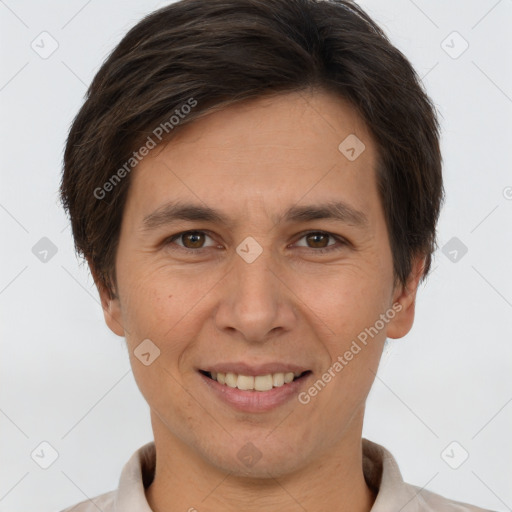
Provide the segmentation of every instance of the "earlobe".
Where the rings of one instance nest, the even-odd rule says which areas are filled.
[[[111,298],[107,296],[107,297],[101,299],[102,308],[104,313],[105,322],[112,332],[117,335],[123,337],[125,336],[125,331],[123,326],[121,309],[119,299],[117,298]],[[100,291],[100,296],[108,292]]]
[[[89,261],[88,264],[100,297],[101,305],[103,310],[105,321],[110,330],[115,334],[122,337],[126,336],[123,324],[121,307],[119,299],[115,294],[111,294],[100,279]]]
[[[398,313],[388,325],[387,332],[387,337],[394,339],[400,338],[406,335],[411,329],[414,321],[416,296],[419,283],[425,267],[425,257],[418,257],[414,259],[412,269],[408,280],[405,287],[401,284],[397,285],[394,295],[393,304],[400,304],[400,309]]]

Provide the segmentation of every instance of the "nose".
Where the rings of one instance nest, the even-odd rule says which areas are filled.
[[[291,330],[297,320],[293,303],[293,294],[287,285],[283,273],[275,263],[270,249],[264,249],[257,259],[249,263],[236,253],[233,266],[222,284],[222,290],[218,306],[215,313],[215,321],[218,329],[229,332],[253,343],[263,342],[279,333]]]

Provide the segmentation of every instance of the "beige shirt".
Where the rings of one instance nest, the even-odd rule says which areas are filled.
[[[428,491],[404,482],[395,459],[384,447],[363,438],[363,469],[366,481],[378,494],[370,512],[492,512],[471,505],[450,500]],[[84,501],[66,509],[61,512],[125,512],[152,512],[146,500],[144,489],[149,486],[153,479],[155,468],[155,442],[150,442],[138,449],[124,466],[120,479],[118,489],[108,492],[90,500]]]

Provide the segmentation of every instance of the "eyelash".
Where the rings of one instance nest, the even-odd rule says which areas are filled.
[[[332,252],[341,249],[345,246],[349,245],[347,241],[340,237],[324,231],[309,231],[304,233],[303,233],[297,241],[298,241],[307,236],[312,234],[325,235],[332,238],[337,241],[340,245],[333,244],[327,248],[317,248],[305,247],[306,249],[310,249],[315,253],[323,254]],[[208,231],[198,230],[190,230],[175,234],[163,241],[165,246],[172,244],[174,241],[187,234],[194,233],[204,234],[212,238]],[[178,245],[177,246],[178,250],[185,253],[197,255],[201,251],[210,247],[204,247],[196,249],[191,249]]]

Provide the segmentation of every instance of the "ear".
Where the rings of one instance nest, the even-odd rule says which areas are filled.
[[[125,330],[123,324],[122,313],[119,297],[114,292],[114,297],[110,296],[112,295],[99,278],[95,269],[89,260],[88,261],[89,267],[99,294],[106,324],[114,334],[123,337],[125,336]]]
[[[393,304],[399,304],[401,308],[392,320],[389,322],[387,330],[387,337],[395,339],[405,336],[411,330],[414,320],[416,295],[420,279],[424,272],[425,266],[425,257],[422,255],[414,258],[410,274],[405,287],[401,284],[396,285],[393,295]]]

